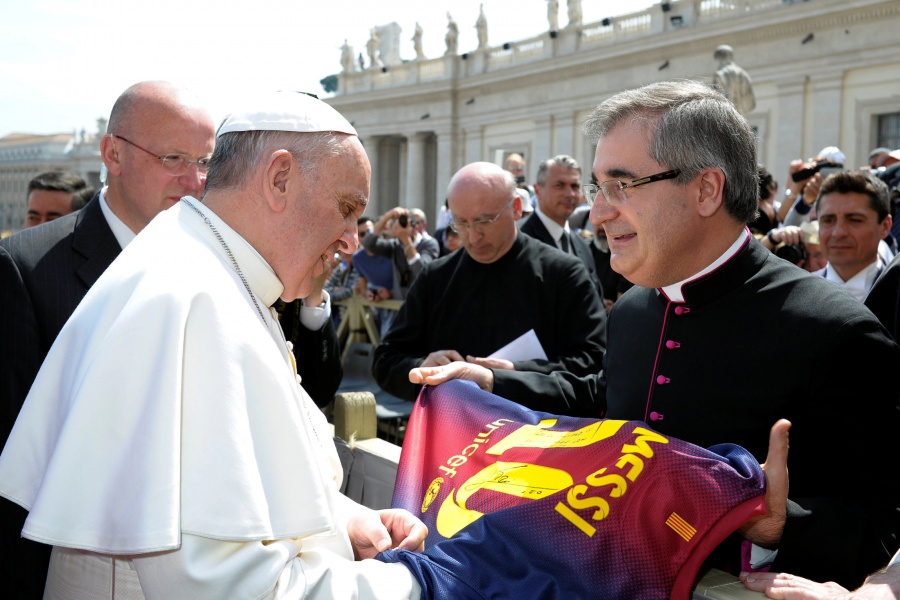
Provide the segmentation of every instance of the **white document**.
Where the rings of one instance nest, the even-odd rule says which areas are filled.
[[[528,360],[547,360],[547,356],[542,346],[533,329],[532,329],[492,354],[487,358],[495,358],[504,359],[514,362]]]

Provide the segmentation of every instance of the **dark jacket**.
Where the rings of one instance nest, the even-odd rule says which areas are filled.
[[[790,498],[787,522],[773,569],[820,581],[833,580],[853,590],[867,574],[883,566],[897,547],[897,497],[892,484],[896,473],[899,387],[886,384],[892,373],[900,372],[900,350],[872,313],[838,287],[774,256],[754,239],[740,253],[711,274],[684,286],[685,304],[670,303],[660,290],[635,286],[623,295],[609,316],[609,343],[602,374],[581,378],[561,372],[548,375],[495,371],[494,393],[521,403],[562,401],[605,404],[607,418],[644,420],[663,433],[706,447],[722,442],[736,443],[750,450],[759,461],[765,461],[769,429],[780,417],[792,421],[790,458]]]
[[[464,355],[486,357],[533,328],[547,356],[548,360],[528,360],[515,363],[517,369],[547,373],[561,369],[587,374],[599,370],[605,346],[606,314],[601,301],[581,262],[573,256],[557,251],[547,251],[543,244],[526,235],[519,235],[510,250],[494,263],[484,264],[474,261],[463,248],[425,266],[415,280],[391,328],[374,353],[373,373],[380,387],[391,394],[409,400],[415,399],[421,387],[408,382],[409,369],[419,366],[431,351],[455,350]],[[575,414],[563,404],[554,406],[554,413],[599,417],[599,410],[590,406]]]

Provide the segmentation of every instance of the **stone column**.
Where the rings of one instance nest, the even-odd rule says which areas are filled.
[[[472,162],[484,160],[482,153],[482,145],[483,141],[482,128],[480,125],[474,123],[469,126],[465,127],[465,137],[466,143],[463,164],[468,164]]]
[[[436,162],[435,191],[434,195],[435,201],[434,214],[439,214],[440,208],[444,203],[449,182],[453,174],[458,170],[459,166],[455,164],[453,149],[454,148],[452,131],[450,129],[442,130],[436,132],[437,139],[436,148]]]
[[[808,153],[811,157],[827,146],[836,146],[846,153],[846,148],[842,147],[840,133],[843,82],[844,74],[842,70],[837,72],[824,75],[817,75],[812,79],[811,94],[812,125],[811,136],[812,147]]]
[[[554,144],[552,150],[553,154],[566,154],[575,157],[575,117],[573,113],[554,118],[553,128],[554,138]],[[582,164],[582,171],[584,169]]]
[[[805,158],[803,149],[804,135],[803,123],[804,119],[804,92],[805,82],[802,77],[776,82],[778,93],[778,101],[777,114],[773,129],[778,134],[778,147],[774,159],[774,163],[765,165],[775,176],[780,181],[786,174],[790,161],[797,158]],[[818,148],[810,151],[816,152],[822,148]]]
[[[405,197],[403,205],[409,208],[418,208],[425,209],[425,141],[428,134],[419,132],[407,136],[406,169],[406,178]]]
[[[365,214],[374,218],[381,214],[381,207],[379,206],[380,194],[379,185],[380,181],[379,176],[379,150],[380,136],[369,136],[361,138],[371,166],[369,204]]]
[[[529,170],[529,177],[533,177],[532,173],[536,173],[537,165],[545,159],[550,158],[554,155],[553,140],[553,117],[549,116],[542,116],[535,119],[535,139],[534,156],[530,157],[526,157]]]

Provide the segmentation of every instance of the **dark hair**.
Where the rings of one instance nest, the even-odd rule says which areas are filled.
[[[885,183],[870,171],[855,170],[832,173],[822,182],[816,202],[816,210],[819,211],[821,199],[825,194],[834,193],[859,193],[869,196],[869,206],[877,213],[878,222],[882,222],[891,212],[891,205],[889,189]]]
[[[642,124],[647,136],[649,154],[658,164],[682,171],[674,181],[683,186],[704,169],[711,167],[720,168],[725,176],[723,203],[728,214],[741,223],[751,223],[758,211],[758,184],[755,134],[747,121],[723,94],[703,83],[689,80],[655,82],[644,87],[618,93],[597,106],[585,122],[583,129],[592,141],[597,141],[620,123],[632,120]]]
[[[581,176],[581,168],[577,161],[572,156],[560,154],[552,158],[547,159],[541,162],[538,169],[536,177],[536,183],[541,186],[545,185],[547,176],[549,171],[552,166],[557,165],[565,169],[576,170]]]
[[[55,170],[39,174],[29,181],[26,198],[34,190],[60,191],[72,194],[72,210],[78,210],[88,202],[95,192],[94,188],[88,185],[84,179],[73,173],[62,170]]]
[[[758,165],[759,187],[759,200],[765,200],[772,196],[774,190],[778,185],[771,173],[762,165]]]

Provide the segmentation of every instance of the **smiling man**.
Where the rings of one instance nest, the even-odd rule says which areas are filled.
[[[866,171],[857,170],[835,173],[826,178],[821,187],[816,204],[820,243],[827,265],[818,274],[838,285],[859,301],[863,301],[885,265],[878,254],[879,244],[891,230],[892,221],[888,188],[878,177]]]
[[[584,128],[597,143],[593,172],[600,185],[585,185],[592,206],[591,222],[607,231],[612,267],[636,285],[621,296],[610,316],[608,345],[602,373],[582,378],[560,371],[549,375],[489,369],[466,363],[412,370],[411,382],[434,384],[457,377],[474,380],[483,388],[525,404],[538,397],[544,402],[592,398],[605,405],[607,418],[644,420],[660,432],[706,447],[722,442],[738,443],[764,461],[766,432],[780,418],[791,420],[790,497],[773,507],[769,515],[742,528],[750,559],[740,565],[738,539],[721,550],[733,562],[728,568],[757,568],[766,565],[813,579],[838,581],[849,588],[886,563],[897,547],[896,497],[883,479],[895,471],[893,442],[898,428],[898,389],[884,391],[881,379],[865,374],[897,372],[900,350],[871,313],[838,288],[774,256],[752,237],[746,225],[756,216],[758,191],[756,140],[749,124],[722,94],[697,81],[659,82],[614,95],[595,108]],[[834,474],[858,472],[857,458],[838,448],[865,448],[866,476],[855,477],[852,493],[834,486]],[[763,373],[755,369],[761,347],[791,359],[767,363]],[[845,427],[838,420],[855,421]]]

